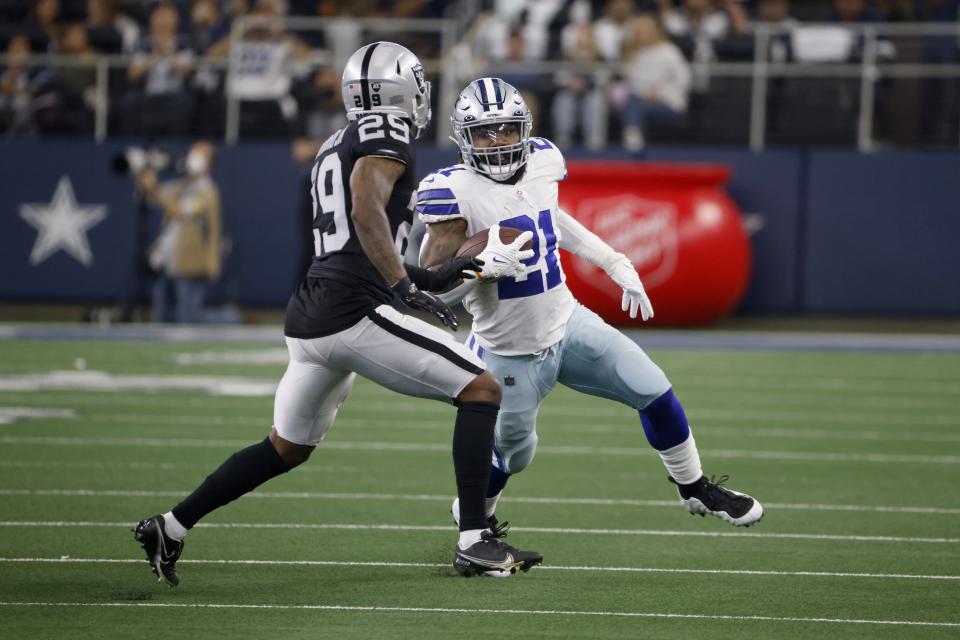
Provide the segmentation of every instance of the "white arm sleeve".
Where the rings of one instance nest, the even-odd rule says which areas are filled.
[[[558,220],[560,231],[559,246],[568,251],[607,271],[620,260],[626,257],[622,254],[617,252],[595,234],[588,230],[574,218],[561,209],[558,209]]]

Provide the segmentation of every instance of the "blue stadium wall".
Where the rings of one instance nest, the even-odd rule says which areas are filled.
[[[763,223],[752,236],[755,269],[740,312],[796,312],[862,314],[960,314],[960,153],[888,151],[865,156],[852,151],[781,149],[755,154],[741,148],[652,148],[646,157],[652,161],[705,162],[728,164],[734,173],[727,189],[743,211]],[[0,301],[61,301],[109,303],[130,298],[135,285],[137,210],[130,179],[112,173],[112,157],[126,146],[118,141],[100,145],[79,141],[0,141]],[[221,150],[214,176],[221,189],[225,222],[233,247],[218,294],[246,305],[283,306],[300,270],[302,241],[298,234],[299,210],[304,193],[301,170],[291,162],[288,144],[252,142]],[[62,250],[33,265],[30,260],[39,232],[19,215],[22,205],[49,203],[63,176],[68,177],[80,206],[106,205],[106,217],[86,232],[93,259],[87,267]],[[453,151],[424,147],[417,152],[419,175],[453,163]],[[569,158],[629,159],[625,154],[581,155],[570,153]],[[155,211],[146,218],[152,230],[158,226],[160,216]],[[182,153],[184,146],[165,145],[173,153]]]

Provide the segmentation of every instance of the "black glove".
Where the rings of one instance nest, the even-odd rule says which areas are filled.
[[[459,280],[464,279],[474,279],[485,263],[480,259],[462,256],[452,258],[434,268],[426,269],[408,264],[404,266],[411,281],[420,289],[428,291],[444,291]]]
[[[410,278],[404,278],[391,287],[392,291],[403,301],[405,305],[413,309],[425,311],[434,315],[445,325],[453,330],[458,329],[458,321],[452,310],[443,302],[435,296],[419,289],[411,282]]]

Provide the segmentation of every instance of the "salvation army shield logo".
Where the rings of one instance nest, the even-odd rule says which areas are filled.
[[[677,209],[673,203],[646,199],[633,195],[627,194],[579,201],[573,216],[582,224],[601,238],[615,250],[627,256],[633,263],[646,288],[653,288],[669,279],[677,267],[678,257]],[[597,275],[598,268],[582,260],[573,260],[574,268],[586,282],[603,282]]]

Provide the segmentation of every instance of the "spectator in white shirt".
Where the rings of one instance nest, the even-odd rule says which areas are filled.
[[[309,74],[313,51],[304,41],[286,29],[284,19],[287,14],[286,4],[280,0],[256,0],[240,41],[234,43],[228,35],[208,49],[207,55],[214,58],[233,58],[234,72],[227,89],[228,95],[241,101],[240,122],[240,136],[288,137],[297,129],[300,109],[292,91],[295,82]]]
[[[667,38],[657,17],[652,14],[642,14],[632,22],[628,40],[625,47],[624,70],[629,92],[623,108],[624,145],[628,150],[637,151],[643,148],[645,128],[652,122],[665,122],[680,120],[686,112],[691,85],[691,74],[689,65],[677,47]]]

